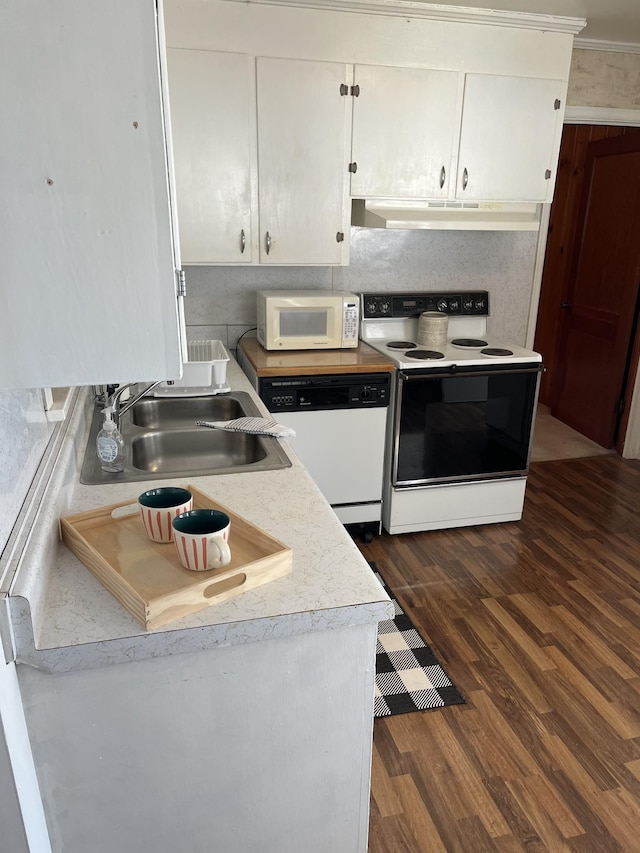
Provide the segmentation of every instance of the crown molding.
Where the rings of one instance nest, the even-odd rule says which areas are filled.
[[[567,106],[565,111],[564,124],[582,124],[628,126],[640,126],[640,110],[596,107],[572,106]]]
[[[590,39],[586,38],[576,38],[574,41],[574,48],[584,50],[592,50],[610,52],[616,52],[634,54],[640,53],[640,44],[636,43],[630,43]]]
[[[232,0],[246,4],[290,6],[382,15],[487,25],[540,30],[576,34],[584,28],[587,22],[585,18],[558,16],[534,13],[475,8],[426,3],[419,0]]]

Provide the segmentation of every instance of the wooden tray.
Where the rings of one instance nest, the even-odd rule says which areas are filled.
[[[195,572],[184,569],[180,564],[174,543],[158,544],[148,539],[138,514],[113,516],[114,510],[131,505],[132,500],[61,518],[62,539],[69,548],[145,629],[154,629],[289,573],[292,569],[292,549],[241,517],[189,484],[195,508],[215,508],[226,512],[231,519],[230,544],[232,559],[227,566],[206,572]]]

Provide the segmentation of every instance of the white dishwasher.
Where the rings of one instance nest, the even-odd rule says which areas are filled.
[[[369,374],[338,374],[256,377],[256,388],[262,400],[277,421],[294,429],[297,434],[289,442],[344,525],[355,525],[362,531],[373,530],[380,533],[384,452],[390,389],[390,373]]]

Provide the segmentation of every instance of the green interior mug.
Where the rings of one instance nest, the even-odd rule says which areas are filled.
[[[140,513],[147,535],[154,542],[165,544],[173,540],[172,520],[180,514],[192,509],[193,503],[192,494],[186,489],[179,487],[161,487],[143,492],[138,498]]]
[[[206,571],[227,565],[232,558],[228,543],[230,531],[230,517],[220,510],[205,508],[203,509],[194,509],[182,513],[173,519],[172,523],[174,540],[180,561],[183,567],[192,571]]]

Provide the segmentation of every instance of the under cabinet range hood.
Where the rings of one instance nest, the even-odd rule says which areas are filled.
[[[373,228],[443,230],[480,230],[539,231],[541,205],[533,203],[418,201],[388,199],[374,200],[352,199],[352,225]]]

